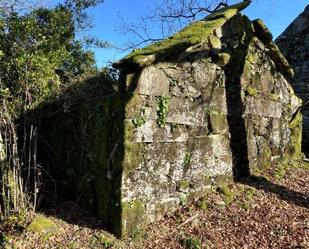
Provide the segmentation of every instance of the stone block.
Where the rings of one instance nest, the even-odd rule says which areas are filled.
[[[206,113],[203,108],[198,102],[194,102],[187,99],[172,97],[169,103],[169,107],[167,115],[167,122],[176,124],[191,125],[199,126],[203,126],[208,123],[207,122],[207,118]]]
[[[138,94],[149,95],[162,96],[169,95],[169,86],[170,84],[169,79],[166,75],[163,70],[159,69],[154,66],[149,66],[142,70],[141,74],[139,78],[137,87],[136,91]]]

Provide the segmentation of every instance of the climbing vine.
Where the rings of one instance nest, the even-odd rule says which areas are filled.
[[[165,125],[167,118],[168,104],[169,106],[170,97],[168,96],[160,96],[157,105],[156,109],[157,113],[157,123],[161,129]]]
[[[141,126],[145,124],[146,121],[145,116],[145,108],[141,108],[139,115],[132,120],[133,125],[136,127],[136,128]]]

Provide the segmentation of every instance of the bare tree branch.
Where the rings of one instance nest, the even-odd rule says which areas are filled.
[[[133,22],[128,21],[121,17],[121,24],[117,29],[118,32],[135,38],[130,39],[118,49],[122,52],[129,50],[154,42],[164,39],[195,20],[203,18],[217,10],[230,4],[241,1],[239,0],[190,0],[160,0],[153,8],[150,15],[146,15]],[[160,34],[158,38],[158,34]]]
[[[4,14],[9,14],[15,12],[25,12],[42,7],[46,7],[49,0],[1,0],[0,3],[0,11]]]

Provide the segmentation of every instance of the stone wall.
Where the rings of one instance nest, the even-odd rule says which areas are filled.
[[[295,72],[295,77],[291,79],[291,83],[297,95],[303,100],[304,106],[302,110],[303,118],[303,150],[309,157],[309,88],[309,6],[308,4],[303,13],[300,14],[287,28],[276,40],[278,46],[293,68]]]
[[[252,172],[268,168],[281,159],[300,158],[301,117],[298,112],[300,101],[285,78],[292,75],[292,71],[287,62],[272,41],[271,34],[260,20],[253,22],[238,12],[248,5],[250,0],[243,3],[226,8],[211,15],[204,20],[195,22],[168,39],[145,48],[136,50],[115,65],[121,69],[119,93],[91,101],[83,101],[65,112],[58,112],[47,120],[45,127],[49,132],[47,140],[53,154],[49,163],[60,179],[72,180],[69,184],[63,185],[63,189],[84,186],[85,195],[95,206],[100,217],[119,235],[133,234],[150,222],[158,219],[182,205],[203,195],[212,184],[218,184],[248,175]]]

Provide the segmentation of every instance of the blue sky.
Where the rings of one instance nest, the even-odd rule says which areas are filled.
[[[117,27],[121,24],[121,20],[120,16],[133,22],[145,14],[149,14],[153,5],[157,0],[105,0],[104,3],[89,11],[89,13],[93,20],[94,28],[88,31],[89,34],[97,38],[109,41],[117,46],[120,46],[126,42],[131,37],[128,35],[123,35],[116,31]],[[282,33],[289,24],[304,10],[305,6],[309,3],[308,0],[252,0],[252,4],[243,12],[245,14],[251,19],[261,18],[266,24],[273,34],[275,38]],[[93,49],[99,68],[109,62],[117,60],[125,56],[129,51],[122,53],[115,49]]]

